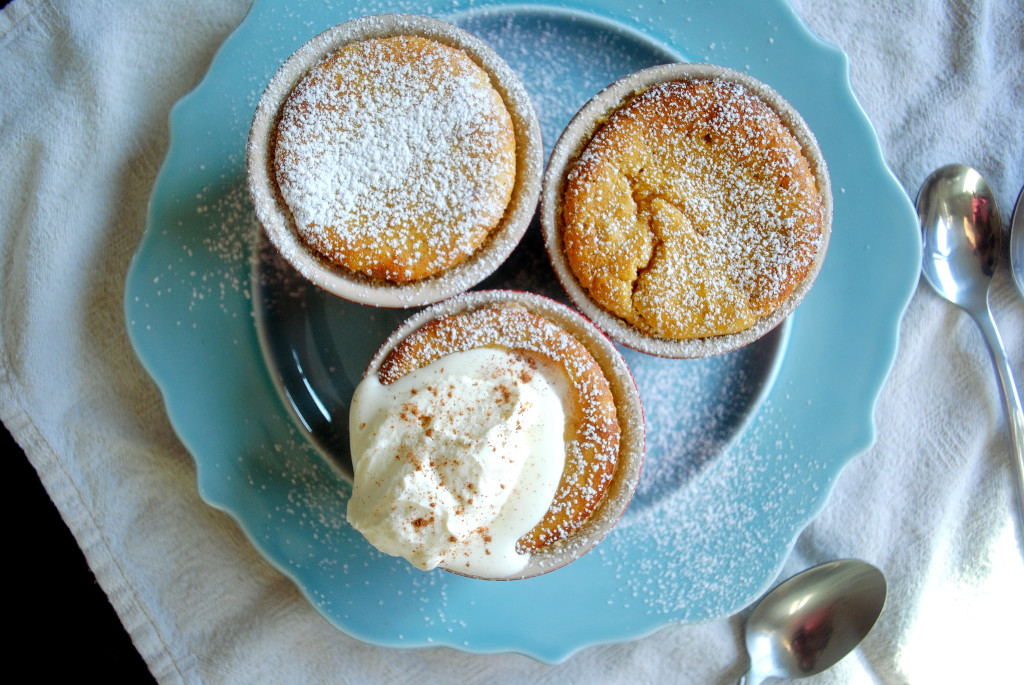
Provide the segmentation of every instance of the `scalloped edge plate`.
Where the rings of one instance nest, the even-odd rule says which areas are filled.
[[[841,469],[874,441],[874,405],[895,357],[900,320],[918,281],[920,241],[912,205],[884,163],[876,136],[850,89],[845,55],[814,37],[786,3],[733,0],[668,7],[598,2],[523,6],[492,1],[468,12],[548,12],[646,40],[691,58],[743,70],[773,87],[800,111],[821,145],[832,179],[836,210],[828,258],[812,290],[792,317],[787,347],[769,394],[738,439],[665,504],[631,517],[590,554],[561,571],[514,583],[488,584],[439,572],[421,573],[375,552],[344,521],[347,487],[292,422],[263,363],[253,320],[249,278],[255,217],[245,195],[244,142],[256,99],[278,64],[311,35],[353,16],[388,11],[424,11],[425,3],[382,0],[333,8],[322,3],[257,0],[245,19],[221,47],[203,81],[171,110],[171,146],[152,193],[146,228],[126,280],[125,310],[129,336],[141,361],[160,388],[173,426],[196,461],[200,494],[211,505],[231,514],[262,556],[294,581],[315,608],[340,630],[374,644],[398,647],[446,646],[475,653],[514,651],[554,663],[589,645],[643,636],[671,623],[708,621],[737,612],[773,581],[799,532],[823,506]],[[438,2],[429,14],[451,18],[465,16],[458,2]]]

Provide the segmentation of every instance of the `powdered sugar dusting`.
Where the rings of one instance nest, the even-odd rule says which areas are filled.
[[[699,338],[740,332],[776,310],[803,280],[818,255],[824,211],[814,176],[795,138],[772,108],[744,86],[725,80],[694,79],[654,85],[613,113],[589,141],[567,175],[563,209],[564,245],[573,273],[597,302],[641,331],[667,338]]]
[[[233,80],[207,80],[178,112],[170,157],[181,159],[184,130],[199,129],[188,151],[210,151],[207,169],[197,166],[180,181],[188,192],[174,198],[177,214],[158,213],[141,250],[163,261],[130,284],[134,335],[180,360],[217,358],[220,366],[198,385],[204,396],[187,395],[186,404],[211,408],[220,428],[237,431],[221,442],[233,449],[196,452],[204,496],[233,513],[266,557],[289,575],[329,621],[372,642],[392,646],[443,645],[477,651],[516,649],[555,662],[591,640],[563,636],[587,620],[604,640],[635,636],[672,621],[704,620],[731,611],[769,578],[787,544],[776,539],[806,522],[805,499],[792,506],[792,493],[821,488],[820,461],[797,453],[781,433],[800,433],[782,399],[766,403],[751,428],[742,424],[758,404],[756,391],[730,411],[727,398],[738,388],[769,383],[755,352],[763,341],[723,357],[687,361],[665,360],[625,351],[647,406],[650,447],[638,494],[614,534],[571,569],[523,584],[482,584],[439,572],[423,573],[378,553],[343,521],[348,486],[315,454],[302,423],[290,421],[279,399],[263,384],[263,371],[249,318],[252,304],[245,293],[248,251],[242,248],[257,229],[249,211],[239,152],[260,85],[275,67],[269,61]],[[347,406],[346,386],[356,381],[377,344],[406,314],[347,303],[318,289],[283,262],[261,261],[252,284],[256,309],[274,307],[269,334],[279,358],[267,360],[271,375],[301,362],[301,376],[288,391],[317,393],[309,402],[319,430]],[[491,20],[476,9],[455,22],[479,27],[538,91],[546,134],[557,135],[572,112],[630,56],[624,46],[641,51],[651,46],[579,14],[519,8]],[[338,16],[295,17],[313,6],[275,7],[262,38],[282,57],[315,29],[357,14],[401,8],[423,11],[420,3],[372,0],[317,11]],[[535,234],[491,285],[506,284],[561,297]],[[528,628],[533,639],[524,641],[494,623],[521,610],[531,618],[553,619]],[[204,117],[230,123],[231,138],[209,134]],[[243,88],[220,110],[210,92]],[[258,2],[247,22],[268,21]],[[655,30],[662,24],[644,10],[645,27]],[[463,2],[435,5],[438,12],[462,8]],[[699,443],[703,425],[719,439]],[[556,600],[538,608],[537,591]],[[743,432],[740,444],[726,449],[736,431]],[[250,410],[240,416],[239,400]],[[236,53],[225,53],[222,66]]]
[[[515,177],[515,140],[510,117],[484,71],[459,50],[417,36],[399,36],[350,44],[314,67],[292,92],[278,126],[276,161],[281,192],[293,212],[300,235],[333,260],[372,276],[401,282],[436,273],[472,254],[503,216]]]
[[[588,98],[618,78],[653,64],[683,60],[682,56],[671,52],[663,45],[643,41],[640,36],[628,35],[611,30],[595,30],[577,14],[552,9],[523,7],[515,11],[483,8],[453,17],[453,22],[483,39],[497,51],[518,74],[536,109],[543,135],[545,149],[548,154],[570,120]]]
[[[661,359],[624,350],[645,404],[649,447],[645,466],[632,505],[619,523],[619,532],[596,550],[610,567],[620,567],[616,549],[634,544],[634,531],[684,548],[678,536],[692,532],[691,526],[679,527],[680,510],[691,507],[695,492],[717,491],[711,467],[738,435],[763,394],[781,343],[772,335],[738,353],[689,362]],[[578,50],[559,36],[570,26],[527,18],[527,25],[558,51],[537,53],[523,49],[521,22],[511,23],[497,16],[494,24],[466,22],[512,53],[503,55],[521,69],[527,54],[534,60],[554,60],[566,70],[573,62],[609,76],[586,76],[597,83],[615,76],[614,64],[602,62],[600,55],[615,54],[615,43],[592,35]],[[340,304],[333,297],[304,286],[301,293],[277,306],[283,311],[310,303],[311,312],[343,310],[338,316],[325,316],[322,325],[331,327],[334,343],[325,343],[325,349],[351,349],[354,339],[380,339],[392,329],[391,317],[363,319],[361,308]],[[564,298],[550,271],[541,244],[530,236],[488,283],[489,288],[510,284],[518,288]],[[586,97],[577,93],[575,103],[568,96],[575,91],[556,76],[562,72],[529,63],[529,70],[521,75],[528,86],[541,89],[541,100],[552,107],[539,113],[547,128],[556,129]],[[678,611],[678,579],[662,578],[659,582],[674,594],[659,599],[636,588],[645,585],[650,571],[635,566],[619,568],[623,588],[631,588],[632,601],[649,602],[653,613]],[[438,612],[424,617],[430,626],[459,631],[450,618],[445,618],[444,581],[415,572],[404,573]],[[694,515],[693,524],[733,515],[704,503]],[[379,563],[380,556],[364,545],[349,555],[360,567]],[[363,366],[353,359],[344,372],[357,381]],[[272,287],[275,291],[295,287],[294,277]],[[350,565],[343,579],[363,572]],[[694,562],[712,568],[711,559]],[[303,361],[306,370],[320,364]],[[301,385],[292,386],[292,393],[301,394]],[[296,319],[295,326],[306,325]]]
[[[409,307],[433,303],[467,290],[491,274],[517,245],[535,211],[543,162],[539,128],[530,100],[514,73],[490,47],[472,35],[448,23],[425,16],[392,14],[356,18],[328,29],[303,44],[276,71],[260,97],[251,125],[247,149],[247,173],[256,211],[271,242],[297,270],[316,285],[348,300],[385,307]],[[336,264],[300,237],[293,213],[283,201],[274,167],[273,140],[280,120],[279,113],[295,87],[317,63],[341,49],[364,41],[405,36],[445,46],[455,54],[463,53],[485,72],[490,85],[500,98],[513,126],[515,163],[513,187],[501,218],[470,254],[432,276],[426,267],[434,256],[410,219],[412,213],[405,217],[405,245],[400,238],[389,245],[368,235],[347,246],[324,246],[324,253],[349,257],[348,267]],[[441,197],[435,187],[432,193],[449,218],[466,211],[458,196]],[[450,259],[471,242],[442,224],[452,242],[446,256]],[[493,159],[467,157],[474,164],[490,164]],[[327,236],[327,231],[312,231],[310,236]],[[477,120],[475,132],[483,130]]]
[[[670,358],[695,358],[721,354],[746,346],[777,327],[797,306],[809,290],[823,262],[830,233],[832,213],[830,185],[826,166],[813,135],[795,110],[770,88],[748,75],[724,67],[692,63],[655,65],[626,76],[594,96],[569,124],[551,153],[542,196],[541,221],[550,257],[559,280],[575,304],[613,338],[634,349]],[[565,179],[587,144],[610,116],[656,86],[676,82],[737,84],[753,93],[785,123],[768,129],[776,134],[787,129],[797,138],[795,159],[805,158],[820,196],[820,236],[811,230],[806,242],[797,241],[798,251],[813,247],[814,257],[802,277],[790,279],[791,291],[768,313],[759,316],[759,293],[742,292],[731,269],[749,269],[758,262],[720,265],[697,248],[708,236],[733,231],[721,210],[708,216],[692,212],[678,190],[687,186],[670,177],[679,171],[687,174],[688,154],[678,156],[683,163],[661,164],[658,156],[673,158],[679,132],[656,121],[625,122],[620,146],[622,169],[614,162],[582,170],[577,178],[592,181],[594,201],[580,200],[573,233],[562,226],[569,223],[571,197]],[[729,307],[741,324],[735,331],[691,337],[682,336],[686,324],[705,321],[712,312]],[[721,135],[707,120],[716,121],[717,101],[693,125],[698,133],[688,144],[716,146]],[[697,275],[692,285],[710,296],[692,301],[674,285],[678,273]],[[778,151],[766,145],[768,159],[789,156],[792,138]],[[771,169],[760,170],[753,164],[753,176],[760,183],[775,176]],[[755,269],[755,291],[773,269]],[[676,329],[665,333],[649,330],[651,319]],[[784,221],[781,228],[799,235],[807,233],[806,227],[787,228]],[[587,263],[594,265],[578,278],[574,268]],[[743,167],[745,159],[724,159],[726,163]],[[718,156],[736,155],[727,144]],[[800,197],[786,188],[782,196]],[[751,188],[749,173],[742,187]]]

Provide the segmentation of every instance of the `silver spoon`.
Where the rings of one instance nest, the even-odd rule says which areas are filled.
[[[885,603],[887,588],[884,576],[875,566],[862,561],[850,559],[830,562],[811,568],[785,581],[762,598],[749,617],[745,629],[747,650],[750,657],[750,670],[740,678],[739,685],[756,685],[768,677],[802,678],[816,674],[832,666],[855,648],[873,627]]]
[[[929,283],[940,295],[964,310],[975,319],[987,343],[998,377],[1008,421],[1016,491],[1019,523],[1024,533],[1024,415],[1005,350],[989,307],[988,294],[1000,250],[1002,233],[1000,216],[992,193],[985,181],[974,169],[963,165],[949,165],[939,169],[926,179],[916,200],[923,240],[922,272]]]

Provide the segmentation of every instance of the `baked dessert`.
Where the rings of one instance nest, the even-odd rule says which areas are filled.
[[[639,406],[634,390],[624,398],[621,378],[613,384],[584,342],[540,311],[533,311],[519,303],[543,301],[537,296],[474,296],[480,304],[430,318],[393,343],[356,390],[349,419],[355,481],[348,511],[349,521],[383,552],[404,556],[423,570],[439,566],[458,573],[489,578],[518,577],[530,563],[557,546],[577,556],[597,541],[573,546],[578,531],[594,523],[606,500],[615,499],[610,509],[618,518],[639,473],[636,449],[636,410]],[[627,481],[618,485],[614,499],[607,495],[617,480]],[[544,303],[549,312],[562,306]]]
[[[289,265],[315,285],[346,300],[380,307],[414,307],[435,303],[468,290],[495,271],[516,247],[535,213],[544,158],[539,126],[530,98],[515,72],[483,41],[462,29],[428,16],[385,14],[357,18],[330,28],[303,44],[274,74],[256,105],[246,150],[247,181],[254,208],[266,238]]]
[[[626,344],[643,337],[671,341],[722,341],[698,347],[654,345],[669,356],[698,356],[734,348],[764,334],[795,307],[819,269],[828,241],[831,219],[831,199],[826,170],[815,141],[795,112],[770,89],[738,72],[702,65],[670,65],[634,75],[609,108],[608,99],[588,115],[590,124],[552,179],[555,206],[541,215],[558,235],[548,250],[557,250],[572,279],[586,298],[633,333],[629,340],[608,331]]]
[[[314,66],[294,88],[283,106],[273,141],[273,165],[281,195],[294,216],[298,234],[324,257],[366,276],[400,283],[437,275],[475,252],[503,217],[511,196],[516,174],[516,143],[511,117],[485,71],[462,50],[421,36],[402,35],[351,42]]]

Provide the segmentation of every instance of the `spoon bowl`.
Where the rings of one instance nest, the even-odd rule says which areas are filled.
[[[922,233],[923,254],[922,269],[925,278],[936,292],[971,315],[981,329],[996,369],[1008,423],[1015,488],[1017,493],[1017,513],[1021,534],[1024,534],[1024,415],[1005,350],[990,309],[988,296],[1001,246],[1002,224],[992,191],[978,172],[965,165],[949,165],[939,169],[926,179],[917,197],[917,207]]]
[[[989,285],[994,274],[1001,245],[1001,219],[991,190],[983,178],[975,170],[963,165],[948,165],[937,170],[925,181],[918,196],[917,209],[922,230],[923,250],[922,271],[929,284],[942,296],[961,307],[986,306]]]
[[[884,606],[887,590],[885,578],[877,568],[863,561],[848,559],[826,563],[807,570],[780,584],[760,600],[748,619],[745,630],[747,651],[750,657],[750,669],[740,680],[740,685],[755,685],[770,676],[793,678],[808,677],[831,667],[856,647],[873,627]]]

